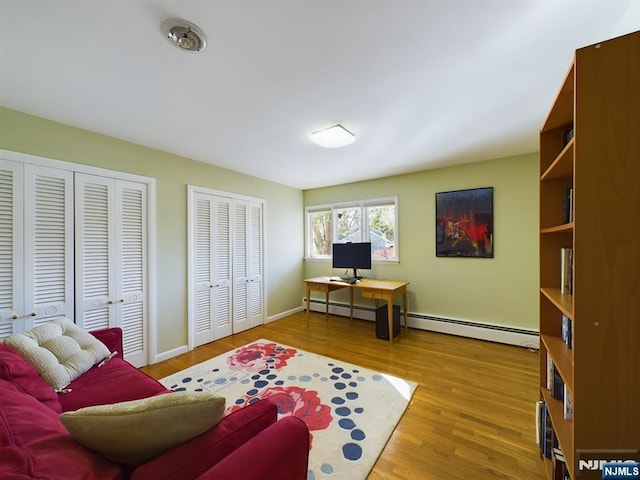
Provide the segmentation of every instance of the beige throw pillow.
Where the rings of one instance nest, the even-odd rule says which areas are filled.
[[[88,332],[75,325],[71,320],[61,317],[38,326],[25,332],[15,334],[2,340],[5,344],[21,353],[23,357],[29,361],[44,380],[55,389],[61,389],[95,365],[107,357],[110,353],[107,347]]]
[[[203,433],[220,421],[224,417],[225,399],[209,393],[174,392],[148,398],[108,405],[88,407],[61,414],[60,419],[73,438],[85,446],[118,463],[135,467],[156,457],[166,451]]]

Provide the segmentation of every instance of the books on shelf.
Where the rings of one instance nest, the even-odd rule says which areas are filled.
[[[570,142],[574,135],[574,129],[575,128],[571,127],[562,131],[561,136],[561,147],[564,148]]]
[[[573,288],[573,248],[565,247],[561,249],[561,280],[560,287],[561,293],[566,294],[572,294]]]
[[[552,450],[554,446],[557,446],[557,440],[555,439],[555,435],[548,410],[544,401],[540,401],[536,403],[537,410],[536,413],[536,440],[539,445],[541,453],[547,458],[551,459]]]
[[[564,384],[564,392],[563,396],[564,398],[563,402],[564,406],[564,419],[568,421],[573,421],[573,402],[571,394],[568,388]]]
[[[569,223],[573,222],[573,189],[574,188],[570,187],[565,189],[563,203],[563,213],[564,223]]]
[[[536,403],[536,442],[540,448],[540,453],[545,457],[551,460],[551,464],[553,471],[552,479],[556,480],[571,480],[569,474],[566,463],[551,423],[551,419],[547,405],[543,399]]]
[[[562,339],[567,346],[568,350],[573,348],[573,322],[568,316],[563,314],[562,317]]]
[[[564,401],[564,397],[565,385],[563,380],[560,374],[555,365],[553,367],[553,381],[551,390],[551,394],[553,398],[560,401]]]
[[[552,476],[553,480],[570,480],[570,478],[565,460],[561,450],[557,447],[552,449],[552,456],[551,456],[553,472]]]
[[[541,400],[536,402],[536,413],[535,417],[536,421],[536,444],[540,446],[541,438],[541,419],[544,414],[543,410],[544,402]]]
[[[547,354],[547,363],[546,382],[546,386],[548,390],[551,390],[553,386],[553,379],[554,365],[553,360],[548,351]]]

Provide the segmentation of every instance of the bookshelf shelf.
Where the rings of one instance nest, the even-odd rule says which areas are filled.
[[[572,221],[571,223],[567,223],[560,225],[541,229],[541,233],[543,234],[560,233],[558,232],[567,233],[572,233],[574,228],[574,224]]]
[[[544,344],[547,351],[552,357],[556,366],[566,385],[570,388],[573,386],[573,376],[574,360],[573,351],[567,348],[561,338],[550,335],[541,335],[541,339]]]
[[[640,203],[640,144],[636,137],[640,127],[640,70],[636,67],[640,52],[640,31],[576,50],[572,63],[540,131],[540,247],[540,399],[545,403],[555,437],[564,457],[571,480],[601,478],[601,472],[580,470],[579,461],[605,458],[608,452],[625,450],[629,460],[640,461],[640,379],[637,374],[640,363],[640,294],[640,274],[640,231],[630,219],[637,219],[637,207]],[[548,358],[552,361],[573,401],[573,421],[565,420],[565,403],[554,398],[547,386]],[[561,272],[570,272],[572,294],[561,293]],[[554,478],[554,462],[543,457],[548,478]],[[564,332],[570,323],[572,348],[567,347]],[[561,266],[561,252],[573,262]]]
[[[573,320],[573,296],[565,293],[561,293],[560,288],[546,288],[542,287],[541,290],[542,294],[549,300],[564,314]]]
[[[572,138],[566,146],[565,146],[556,159],[542,175],[541,178],[542,181],[565,177],[571,177],[573,174],[573,161],[574,139]]]

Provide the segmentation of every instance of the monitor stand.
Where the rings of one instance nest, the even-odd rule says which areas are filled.
[[[354,268],[353,271],[353,276],[349,277],[345,276],[340,278],[344,281],[348,282],[352,280],[355,282],[356,280],[360,280],[364,277],[357,275],[357,269]]]

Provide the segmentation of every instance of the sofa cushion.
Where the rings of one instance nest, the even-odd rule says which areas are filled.
[[[14,384],[19,390],[32,396],[41,403],[52,409],[55,413],[61,413],[61,407],[54,389],[41,378],[33,366],[22,357],[18,352],[11,348],[0,343],[0,378]]]
[[[99,480],[117,479],[122,477],[121,468],[87,449],[73,440],[58,419],[58,415],[31,396],[21,392],[17,386],[4,380],[0,380],[0,478],[21,478],[59,480],[87,478]]]
[[[258,434],[276,423],[277,417],[277,406],[268,400],[261,400],[236,411],[223,418],[218,424],[201,435],[166,452],[157,458],[136,468],[132,473],[131,480],[180,480],[188,478],[198,478],[208,470]],[[269,450],[272,445],[261,445],[262,449]],[[308,443],[308,432],[306,435]]]
[[[53,387],[61,390],[73,380],[107,357],[110,353],[106,346],[89,333],[78,327],[68,319],[62,317],[38,326],[25,332],[19,333],[3,339],[4,343],[20,352],[35,368],[43,379]]]
[[[190,439],[203,433],[221,420],[224,414],[225,399],[209,393],[176,392],[175,393],[108,405],[99,405],[61,414],[60,419],[73,438],[89,448],[102,454],[106,457],[124,465],[137,466]]]
[[[62,412],[75,410],[89,406],[109,404],[139,399],[171,392],[154,379],[127,362],[118,358],[113,358],[101,367],[95,366],[68,385],[69,393],[60,393],[58,397]]]

